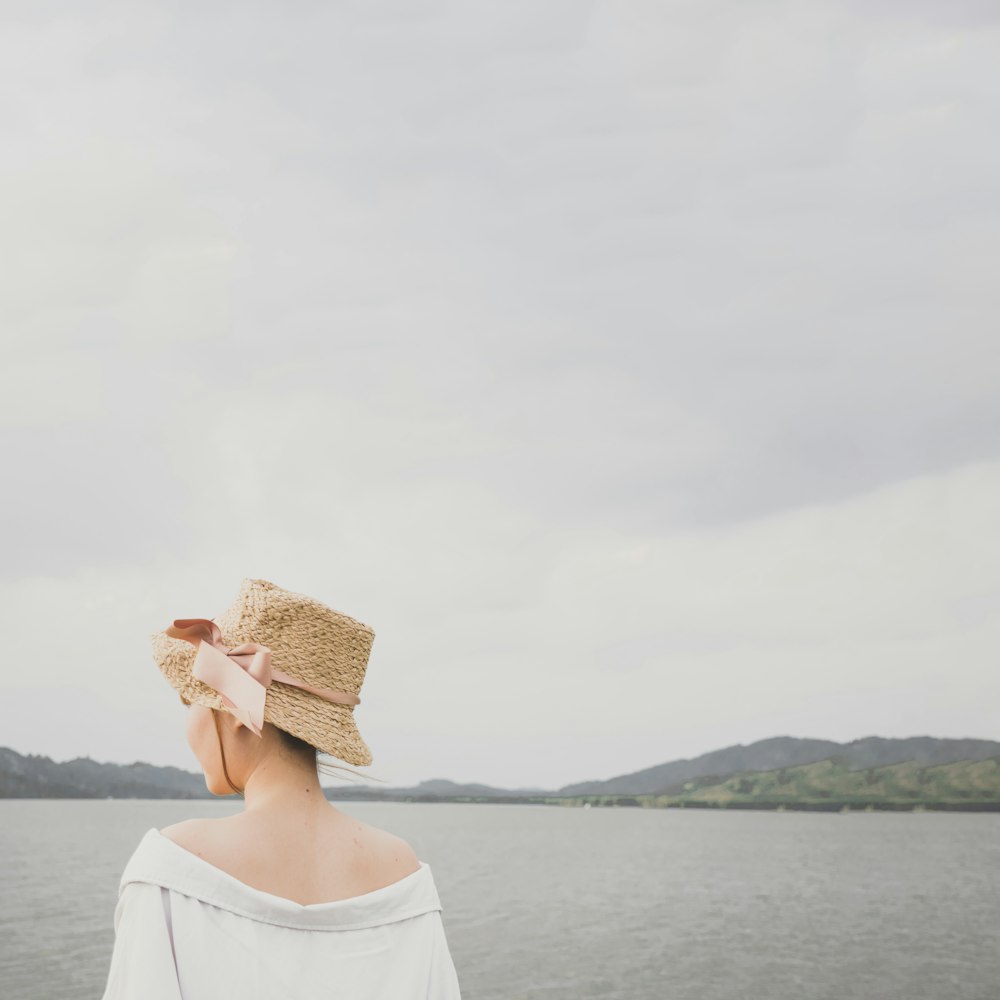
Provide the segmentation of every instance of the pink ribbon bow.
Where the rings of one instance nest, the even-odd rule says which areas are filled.
[[[259,737],[262,731],[266,693],[273,681],[296,687],[327,701],[348,705],[360,704],[360,697],[350,693],[314,687],[273,667],[270,648],[258,643],[246,643],[231,648],[224,645],[218,624],[206,619],[178,619],[164,631],[167,636],[188,641],[197,647],[197,652],[192,668],[193,676],[217,691],[226,705],[240,721]]]

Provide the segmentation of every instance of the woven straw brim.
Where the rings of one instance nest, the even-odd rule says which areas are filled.
[[[296,688],[274,681],[268,689],[265,701],[264,720],[305,740],[322,752],[350,764],[362,766],[371,764],[373,755],[358,731],[353,714],[353,707],[329,702]],[[195,678],[192,673],[192,666],[197,653],[195,646],[183,639],[175,639],[161,632],[151,634],[154,660],[170,684],[188,701],[215,709],[227,710],[220,696],[214,690]]]

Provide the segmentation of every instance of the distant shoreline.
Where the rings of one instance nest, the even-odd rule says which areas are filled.
[[[332,802],[390,802],[404,804],[470,804],[537,805],[567,808],[615,808],[671,810],[854,813],[889,812],[921,813],[929,812],[1000,813],[1000,801],[965,802],[843,801],[740,801],[718,802],[691,800],[663,803],[641,801],[647,797],[625,796],[604,796],[561,798],[551,796],[538,798],[490,796],[392,796],[339,794],[326,789],[328,799]],[[57,796],[0,796],[0,801],[56,801],[93,802],[104,801],[185,802],[237,802],[237,796],[179,797],[61,795]]]
[[[371,796],[331,795],[326,796],[332,801],[388,801],[430,803],[441,802],[475,804],[524,804],[579,808],[624,808],[680,810],[689,809],[728,811],[738,810],[832,812],[868,812],[881,811],[904,812],[1000,812],[1000,800],[974,802],[916,802],[877,800],[860,802],[847,800],[797,801],[720,801],[685,800],[657,803],[644,796],[596,796],[564,798],[552,797],[529,798],[511,797],[467,797],[416,796],[375,798]]]
[[[410,788],[349,781],[323,790],[331,801],[373,801],[525,804],[591,808],[730,809],[770,811],[852,812],[869,811],[1000,812],[1000,741],[919,737],[900,739],[868,737],[847,744],[785,736],[727,748],[605,780],[576,783],[552,789],[533,787],[501,788],[478,783],[431,779]],[[125,765],[98,762],[85,757],[63,762],[0,747],[0,799],[70,800],[137,799],[213,800],[200,773],[139,762]]]

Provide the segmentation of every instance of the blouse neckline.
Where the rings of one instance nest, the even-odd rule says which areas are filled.
[[[292,899],[265,891],[249,885],[231,874],[205,860],[164,835],[159,829],[151,828],[146,835],[154,834],[158,840],[178,850],[198,864],[210,869],[215,876],[233,883],[246,891],[306,910],[366,899],[387,890],[396,890],[409,880],[421,874],[423,869],[428,867],[425,862],[420,861],[420,868],[396,881],[365,893],[333,900],[307,904],[302,904]]]
[[[334,930],[373,926],[407,918],[441,908],[430,866],[421,860],[419,869],[390,884],[363,894],[320,903],[305,904],[252,887],[167,838],[155,827],[146,832],[125,868],[119,889],[121,895],[131,883],[149,883],[234,913],[280,926],[316,930]]]

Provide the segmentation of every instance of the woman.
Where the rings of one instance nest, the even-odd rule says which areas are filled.
[[[152,637],[155,662],[188,707],[187,736],[212,794],[242,793],[244,811],[228,817],[191,820],[145,834],[123,873],[115,916],[116,938],[104,1000],[219,1000],[224,997],[316,1000],[320,998],[460,1000],[458,980],[445,937],[440,904],[431,871],[404,840],[340,812],[325,800],[317,774],[317,750],[361,766],[373,759],[353,720],[374,635],[370,628],[306,596],[286,591],[267,581],[247,579],[232,606],[216,620],[180,619]]]

